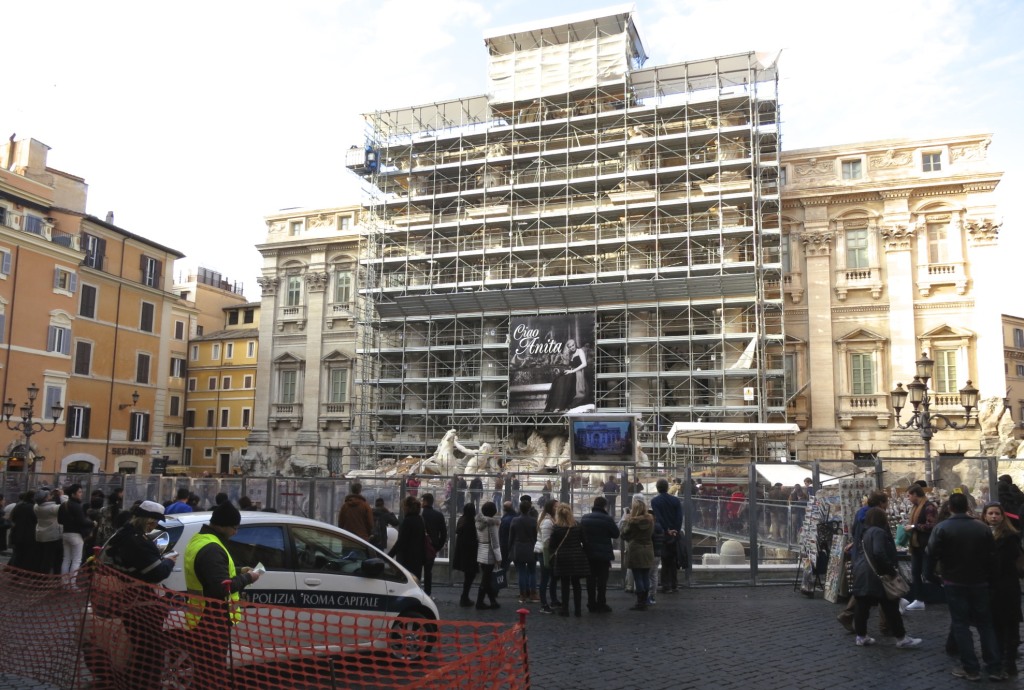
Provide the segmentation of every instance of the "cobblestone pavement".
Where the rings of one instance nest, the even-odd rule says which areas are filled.
[[[896,650],[893,639],[878,635],[877,610],[873,610],[868,630],[879,640],[874,647],[856,648],[853,637],[834,620],[841,607],[821,599],[820,591],[812,601],[789,586],[754,587],[700,587],[658,596],[658,603],[642,613],[627,610],[635,599],[619,589],[608,592],[613,614],[589,614],[584,607],[582,618],[540,614],[538,604],[528,604],[527,631],[532,688],[539,690],[605,689],[610,690],[704,689],[787,690],[798,688],[839,690],[942,689],[974,686],[949,674],[958,663],[943,653],[949,618],[945,605],[930,605],[926,611],[906,613],[906,626],[911,635],[925,639],[920,649]],[[513,621],[517,619],[516,590],[502,591],[499,610],[487,611],[458,607],[459,588],[436,587],[434,594],[442,617],[450,620]],[[53,686],[0,674],[0,690],[53,690]],[[980,686],[1024,687],[1024,679],[998,683],[983,680]]]
[[[539,690],[603,689],[612,690],[683,690],[692,688],[786,690],[798,688],[839,690],[942,689],[976,685],[950,675],[958,662],[943,652],[949,620],[945,605],[931,605],[924,611],[905,614],[908,633],[924,640],[919,649],[896,650],[894,638],[883,638],[878,632],[878,611],[873,609],[868,631],[879,641],[874,647],[855,647],[853,637],[834,618],[842,607],[822,599],[820,591],[812,601],[789,586],[695,588],[658,596],[657,603],[645,612],[628,611],[635,599],[621,590],[609,591],[610,614],[589,614],[584,606],[581,619],[539,613],[539,604],[528,604],[527,633],[532,688]],[[435,590],[442,618],[514,621],[518,607],[515,590],[500,593],[501,610],[485,611],[458,607],[459,590]],[[1024,679],[993,683],[985,679],[980,686],[1024,687]]]

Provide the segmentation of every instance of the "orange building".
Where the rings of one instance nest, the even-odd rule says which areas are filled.
[[[112,213],[104,220],[86,214],[87,186],[83,179],[46,167],[47,146],[32,139],[5,144],[0,151],[0,304],[3,332],[0,354],[2,396],[18,407],[30,383],[39,388],[33,423],[53,422],[54,403],[63,406],[52,430],[30,434],[26,448],[25,434],[0,426],[0,448],[8,457],[8,470],[32,469],[38,472],[151,472],[151,458],[161,457],[169,368],[173,305],[178,300],[171,290],[171,266],[183,254],[115,226]]]

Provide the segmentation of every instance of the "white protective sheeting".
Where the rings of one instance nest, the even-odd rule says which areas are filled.
[[[780,483],[784,486],[791,487],[802,483],[804,479],[812,476],[812,470],[806,468],[799,465],[786,463],[778,464],[764,464],[760,463],[755,465],[756,470],[760,476],[770,484]],[[819,473],[819,479],[822,484],[835,481],[836,477],[823,473]]]

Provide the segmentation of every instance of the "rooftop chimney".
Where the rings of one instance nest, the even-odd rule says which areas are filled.
[[[114,224],[114,212],[112,211],[108,211],[105,218],[105,222],[109,224]]]

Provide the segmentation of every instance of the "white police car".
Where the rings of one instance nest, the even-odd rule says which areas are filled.
[[[242,511],[239,529],[226,545],[237,568],[262,566],[266,572],[243,592],[244,615],[233,636],[232,659],[237,667],[383,648],[397,658],[412,659],[425,653],[424,638],[436,632],[437,606],[421,588],[417,578],[390,557],[353,534],[329,524],[288,514]],[[177,565],[161,586],[185,593],[184,553],[190,539],[211,519],[210,511],[167,515],[160,523],[159,545],[163,553],[178,552]],[[97,618],[89,627],[103,639],[95,642],[110,652],[115,667],[130,660],[124,648],[125,638],[119,629]],[[165,687],[191,687],[191,661],[169,649],[164,683]],[[165,621],[165,629],[172,631],[185,629],[184,610],[179,606]],[[333,633],[296,639],[296,629],[311,627]],[[274,606],[290,607],[281,611]]]

